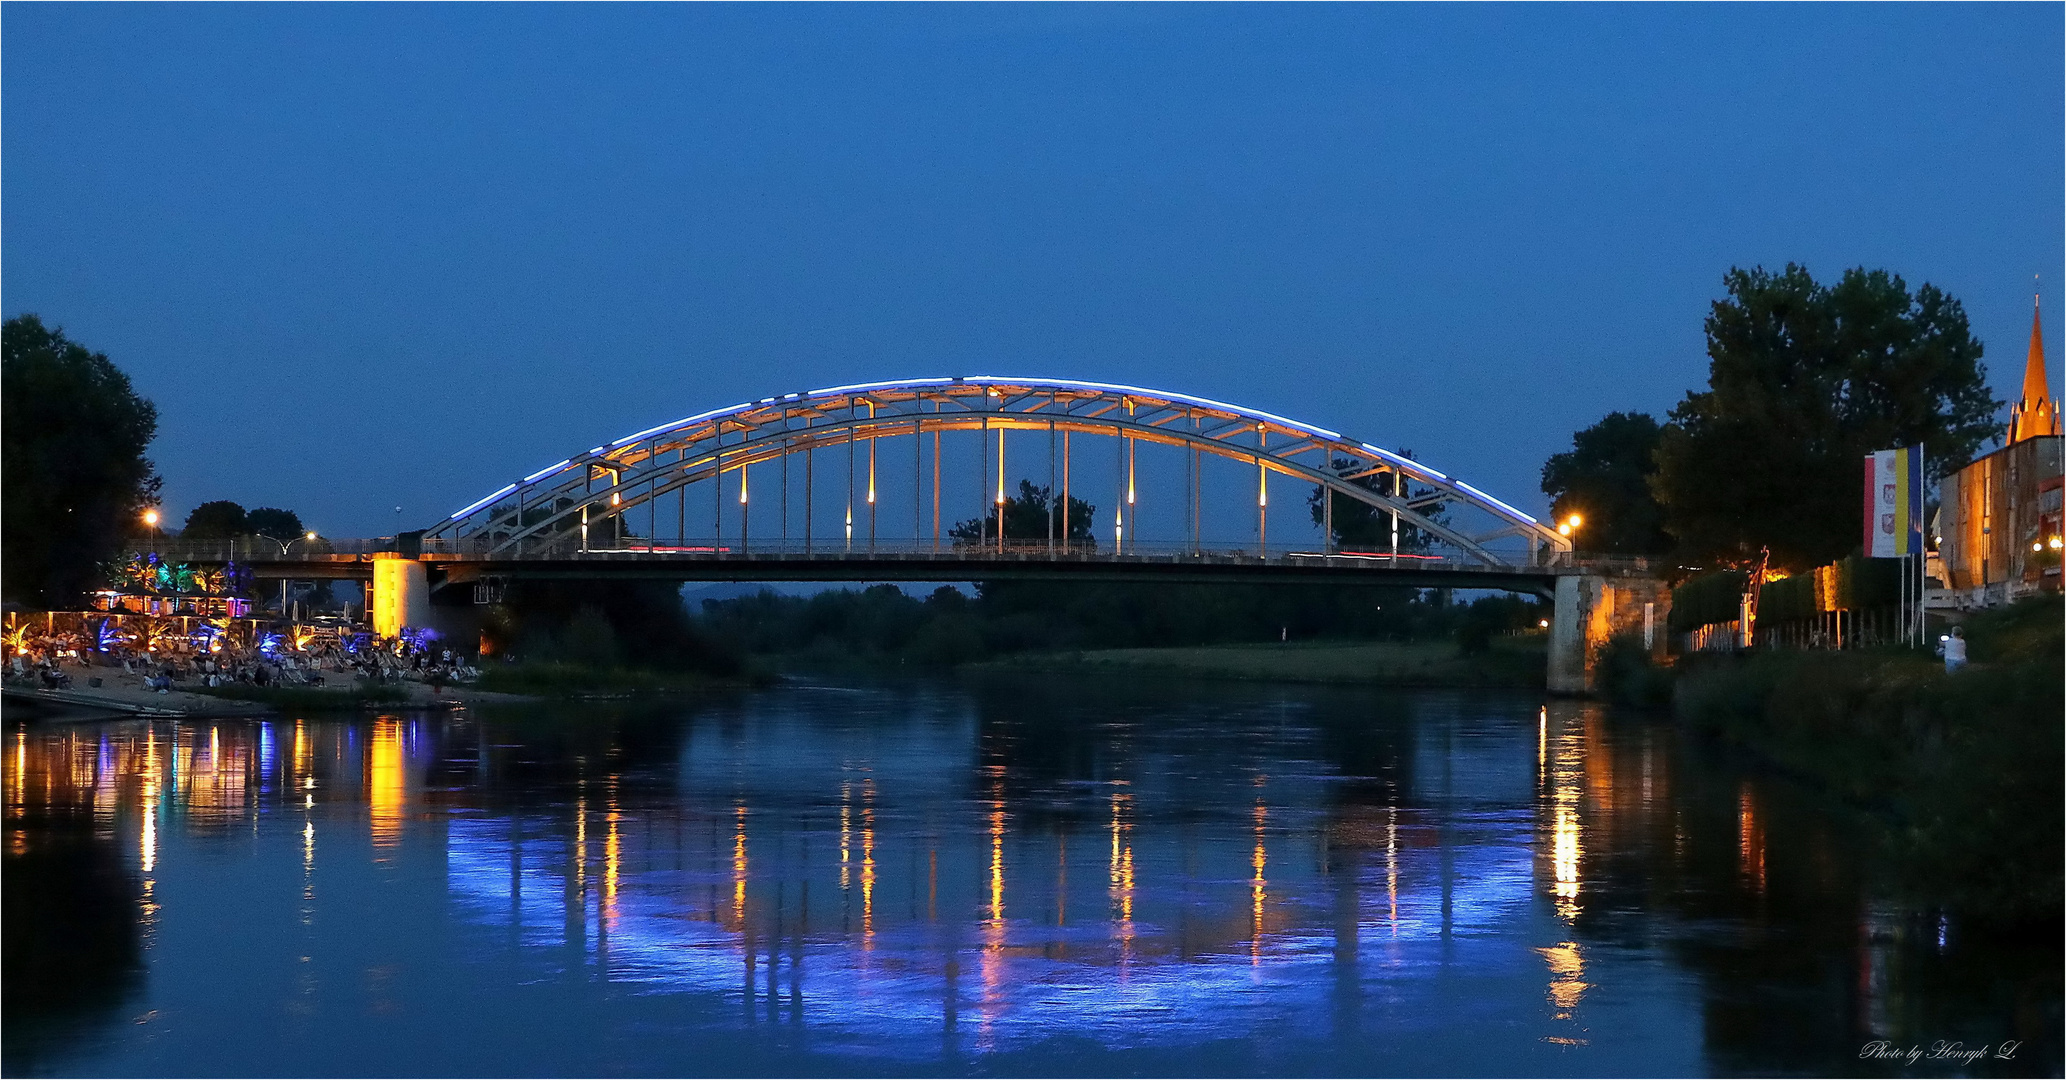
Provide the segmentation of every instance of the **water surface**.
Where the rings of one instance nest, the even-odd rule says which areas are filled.
[[[667,708],[579,707],[367,718],[9,727],[7,736],[6,1072],[111,1074],[1333,1074],[2058,1073],[2058,954],[1971,938],[1947,918],[1878,900],[1865,837],[1820,800],[1678,738],[1669,725],[1530,696],[1195,687],[1139,680],[1012,680],[879,686],[802,685]],[[1861,1046],[1878,1038],[1896,1047],[2023,1042],[2012,1061],[1860,1061]]]

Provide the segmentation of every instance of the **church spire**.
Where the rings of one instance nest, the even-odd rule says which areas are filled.
[[[2012,406],[2007,442],[2011,444],[2035,436],[2061,434],[2061,421],[2056,400],[2050,396],[2043,346],[2039,310],[2033,311],[2033,324],[2021,395]]]

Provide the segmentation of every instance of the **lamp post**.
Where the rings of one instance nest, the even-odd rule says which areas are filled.
[[[304,535],[283,542],[268,536],[281,546],[281,553],[283,560],[289,553],[293,543],[303,541],[315,541],[319,535],[313,531],[308,531]],[[288,590],[289,580],[282,576],[281,583],[281,606],[280,613],[284,618],[288,613]]]

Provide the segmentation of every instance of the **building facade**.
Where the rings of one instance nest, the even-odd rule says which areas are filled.
[[[1930,600],[1933,607],[1968,608],[1995,606],[2042,590],[2059,591],[2062,537],[2062,430],[2057,400],[2050,395],[2039,321],[2034,319],[2022,390],[2012,409],[2004,447],[1980,457],[1942,481],[1935,530],[1938,552],[1931,562],[1940,587],[1931,589]]]

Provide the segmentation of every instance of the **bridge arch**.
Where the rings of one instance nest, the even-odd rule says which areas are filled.
[[[1414,459],[1325,429],[1254,409],[1175,393],[1114,384],[1034,378],[974,376],[860,384],[779,395],[694,415],[589,449],[510,484],[451,515],[425,534],[429,538],[475,541],[492,554],[521,554],[544,545],[578,544],[587,551],[599,524],[620,535],[628,514],[688,487],[739,473],[741,506],[748,502],[747,469],[794,454],[906,436],[975,431],[997,433],[1000,448],[1006,433],[1088,434],[1174,447],[1248,464],[1257,471],[1259,500],[1265,502],[1270,473],[1315,484],[1397,518],[1471,560],[1493,567],[1533,565],[1541,551],[1569,552],[1569,539],[1511,505]],[[1449,521],[1433,514],[1435,504],[1469,510],[1474,522]],[[1005,471],[1000,450],[997,499],[1004,499]],[[1356,481],[1385,476],[1384,490]]]

